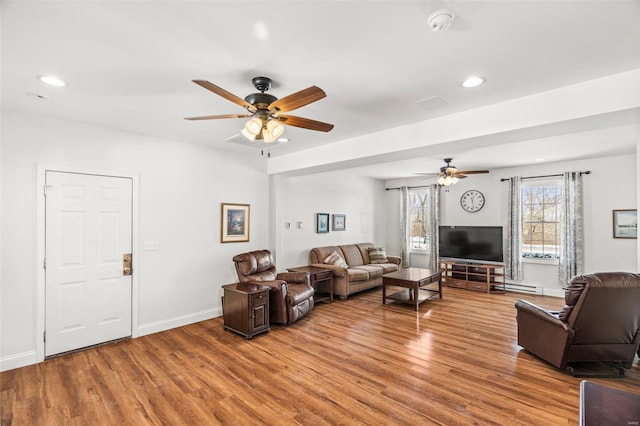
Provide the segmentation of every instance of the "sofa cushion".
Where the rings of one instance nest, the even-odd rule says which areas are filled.
[[[398,271],[398,265],[394,263],[384,263],[380,264],[376,264],[375,266],[380,267],[383,269],[383,274],[385,274]]]
[[[344,255],[345,260],[350,267],[356,267],[364,264],[363,258],[360,251],[356,245],[344,245],[339,247]]]
[[[335,251],[334,250],[331,254],[326,257],[323,261],[323,263],[339,266],[346,268],[348,267],[348,266],[339,254]]]
[[[349,279],[350,282],[361,281],[365,281],[369,279],[369,275],[368,271],[358,268],[348,268],[347,271]]]
[[[389,263],[386,254],[384,247],[368,247],[368,252],[370,264],[376,264]]]
[[[371,264],[368,253],[368,249],[372,247],[375,247],[375,245],[371,243],[357,243],[356,246],[360,252],[363,260],[363,264]]]
[[[322,263],[325,258],[333,252],[335,251],[342,255],[340,249],[336,246],[326,246],[324,247],[317,247],[312,249],[309,256],[311,264],[318,263]]]
[[[381,277],[384,273],[384,269],[379,265],[375,265],[369,264],[371,265],[361,265],[357,267],[357,269],[361,269],[367,271],[369,275],[369,278],[374,278]]]

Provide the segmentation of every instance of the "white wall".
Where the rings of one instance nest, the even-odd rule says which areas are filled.
[[[590,170],[592,173],[583,177],[585,245],[585,272],[612,271],[637,272],[637,240],[621,239],[614,239],[612,235],[612,209],[635,209],[637,205],[636,155],[629,155],[560,163],[553,163],[497,170],[485,175],[475,175],[441,191],[441,225],[488,225],[507,226],[508,183],[499,180],[513,176],[531,176],[557,174],[566,171],[581,171]],[[524,263],[524,284],[542,287],[545,294],[563,296],[562,284],[558,282],[556,265]],[[475,213],[466,213],[460,206],[460,196],[468,189],[478,189],[484,194],[486,200],[484,208]],[[397,195],[389,194],[387,217],[389,221],[386,229],[397,229],[400,217],[396,212]],[[388,181],[386,187],[396,187],[403,184],[411,186],[424,185],[425,180]],[[420,259],[413,255],[414,266],[420,266]],[[615,183],[611,184],[612,170],[615,170]]]
[[[257,155],[235,155],[200,146],[139,136],[107,129],[7,111],[2,111],[2,123],[1,262],[0,307],[0,370],[39,361],[36,352],[36,330],[44,326],[35,322],[42,307],[36,302],[37,278],[43,260],[37,258],[37,229],[43,218],[38,217],[36,207],[43,190],[37,187],[38,166],[53,166],[88,171],[120,172],[139,176],[139,196],[135,201],[139,219],[136,239],[142,247],[145,241],[159,241],[159,251],[143,252],[140,247],[133,247],[137,257],[138,313],[136,334],[141,335],[220,315],[221,286],[237,280],[231,257],[236,253],[269,246],[269,189],[264,158]],[[220,205],[221,201],[251,204],[251,237],[249,243],[220,244]]]
[[[385,245],[385,236],[384,227],[386,223],[385,193],[383,181],[360,177],[348,172],[329,172],[299,177],[274,177],[272,197],[277,200],[275,227],[275,232],[278,236],[276,244],[276,260],[280,271],[289,267],[307,265],[309,252],[312,247],[370,242],[381,245]],[[346,214],[346,230],[321,234],[316,233],[316,213]],[[297,221],[303,221],[302,230],[297,227]],[[286,229],[285,224],[289,220],[292,228]]]

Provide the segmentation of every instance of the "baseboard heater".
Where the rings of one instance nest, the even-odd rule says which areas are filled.
[[[507,291],[519,292],[526,293],[542,295],[543,291],[542,287],[530,285],[515,283],[510,283],[508,282],[504,284]]]

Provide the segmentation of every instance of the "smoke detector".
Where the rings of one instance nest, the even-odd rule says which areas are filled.
[[[428,18],[428,23],[432,31],[436,32],[441,31],[447,30],[451,24],[455,17],[455,13],[451,10],[447,9],[441,9],[432,13]]]

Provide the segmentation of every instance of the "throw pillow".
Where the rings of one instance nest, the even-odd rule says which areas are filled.
[[[387,259],[384,247],[369,247],[368,252],[371,264],[380,264],[389,263],[388,259]]]
[[[335,251],[334,250],[331,254],[324,259],[323,263],[328,264],[339,266],[344,268],[348,268],[348,266],[346,263],[339,254]]]

